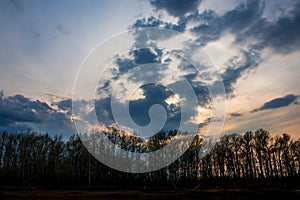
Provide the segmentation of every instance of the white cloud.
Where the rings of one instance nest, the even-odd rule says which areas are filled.
[[[166,99],[165,101],[168,105],[175,104],[173,105],[178,105],[180,102],[180,98],[178,94],[175,94],[171,96]]]

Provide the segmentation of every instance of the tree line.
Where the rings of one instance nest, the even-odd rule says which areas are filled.
[[[234,134],[222,136],[209,153],[201,157],[201,147],[205,146],[206,138],[196,134],[187,151],[172,164],[160,170],[139,174],[120,172],[106,166],[90,155],[76,134],[66,140],[61,136],[52,137],[47,134],[41,134],[31,131],[16,133],[9,133],[5,131],[0,134],[0,186],[62,186],[66,187],[77,186],[99,186],[150,185],[176,185],[182,183],[188,183],[192,185],[196,183],[209,183],[215,180],[215,184],[223,183],[250,182],[254,180],[280,180],[290,178],[294,180],[299,180],[300,174],[300,139],[294,140],[287,134],[271,137],[269,132],[262,129],[254,131],[249,131],[243,134]],[[170,131],[161,131],[149,139],[145,140],[112,128],[104,133],[109,139],[122,148],[130,152],[148,152],[156,150],[170,143],[176,136],[178,132],[174,130]],[[128,152],[127,156],[132,155]]]

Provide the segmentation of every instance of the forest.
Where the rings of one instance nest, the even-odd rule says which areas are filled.
[[[145,173],[136,174],[117,171],[106,166],[90,155],[82,143],[78,135],[73,135],[67,140],[60,136],[53,137],[48,134],[40,134],[30,130],[17,133],[9,133],[5,131],[0,134],[0,187],[7,187],[11,186],[30,187],[36,186],[43,187],[111,187],[169,187],[173,188],[182,187],[188,188],[217,186],[226,187],[261,185],[265,186],[272,185],[281,185],[285,186],[299,184],[300,176],[300,139],[295,140],[285,133],[280,136],[271,137],[270,132],[260,129],[240,134],[223,135],[210,152],[202,158],[199,155],[199,150],[206,140],[200,135],[196,135],[188,150],[172,164],[159,170]],[[145,142],[132,135],[125,134],[117,129],[111,129],[105,134],[124,149],[134,152],[143,152],[157,149],[169,143],[178,131],[162,131]]]

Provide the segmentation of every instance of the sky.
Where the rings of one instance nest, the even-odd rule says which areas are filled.
[[[224,121],[222,134],[238,133],[263,128],[276,136],[286,132],[296,138],[300,137],[299,127],[300,111],[299,101],[300,69],[299,64],[300,48],[300,1],[296,0],[230,0],[226,1],[216,0],[168,0],[131,0],[117,1],[103,0],[99,1],[17,0],[1,0],[0,8],[0,130],[19,131],[30,129],[51,134],[62,134],[67,137],[77,132],[73,121],[87,125],[92,128],[99,126],[106,127],[115,124],[134,132],[143,132],[145,138],[158,129],[178,129],[182,123],[185,130],[194,130],[196,124],[202,132],[208,131],[214,108],[212,98],[222,99],[222,92],[216,91],[213,98],[210,89],[219,83],[216,73],[221,77],[226,95]],[[85,89],[94,76],[99,80],[93,88]],[[78,76],[84,81],[82,88],[77,91],[73,86],[79,84]],[[82,68],[85,64],[95,66],[85,74]],[[163,32],[147,32],[148,28],[168,29]],[[125,113],[129,107],[129,115],[121,115],[117,113]],[[89,89],[95,92],[92,97],[88,94]],[[190,61],[199,68],[192,67]],[[110,56],[109,62],[103,59]],[[194,93],[187,93],[191,88]],[[212,61],[205,61],[209,57]],[[196,98],[197,102],[191,100]]]

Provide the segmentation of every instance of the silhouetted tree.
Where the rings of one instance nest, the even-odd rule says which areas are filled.
[[[10,134],[6,132],[0,133],[0,185],[18,185],[29,186],[33,185],[48,186],[67,186],[126,185],[151,183],[155,185],[171,183],[174,188],[180,183],[191,183],[199,181],[203,183],[217,180],[233,180],[234,184],[239,180],[249,181],[258,179],[275,178],[279,179],[295,177],[300,177],[300,140],[292,140],[288,134],[272,137],[268,131],[259,129],[254,132],[248,131],[244,134],[235,134],[222,136],[212,150],[201,159],[203,148],[208,144],[209,138],[196,134],[187,151],[172,164],[162,169],[142,174],[134,174],[119,172],[102,164],[89,154],[82,142],[96,141],[100,145],[112,145],[104,143],[101,138],[106,137],[115,145],[125,150],[126,155],[122,155],[117,149],[107,148],[108,152],[98,152],[107,155],[114,153],[117,159],[128,158],[129,162],[140,158],[138,153],[134,158],[132,152],[143,153],[159,150],[178,136],[179,131],[161,131],[146,140],[133,134],[129,134],[112,127],[100,134],[82,134],[80,139],[78,135],[71,136],[67,141],[61,136],[52,137],[47,134],[40,134],[30,131]],[[159,162],[163,159],[172,159],[172,155],[163,152],[155,158],[154,162]],[[186,137],[191,135],[184,133],[179,137]],[[180,148],[185,148],[186,143],[182,143]],[[91,149],[97,151],[96,146]],[[223,183],[220,181],[215,184]]]

